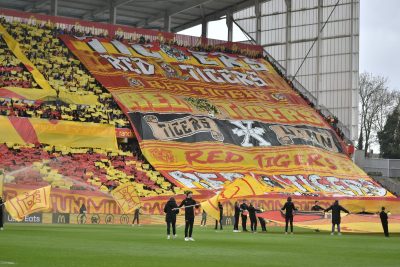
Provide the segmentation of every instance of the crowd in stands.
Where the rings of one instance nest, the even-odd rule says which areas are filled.
[[[134,183],[140,197],[163,195],[169,195],[175,193],[182,193],[180,188],[174,186],[157,172],[152,170],[148,164],[141,161],[130,151],[107,151],[100,149],[86,149],[82,148],[76,149],[59,146],[43,145],[19,145],[6,143],[0,145],[0,169],[3,169],[5,173],[5,182],[9,183],[42,186],[50,184],[55,188],[74,190],[100,190],[106,192],[110,191],[119,185],[128,182]]]
[[[38,86],[33,80],[33,78],[30,72],[26,70],[25,66],[21,62],[20,60],[15,57],[10,49],[9,49],[2,36],[0,36],[0,87],[4,87],[8,86],[13,87],[30,88],[34,88]]]
[[[111,95],[89,74],[80,61],[75,58],[68,49],[57,37],[61,32],[56,28],[44,26],[36,26],[16,22],[8,23],[1,17],[0,22],[20,45],[22,50],[28,58],[44,76],[56,91],[58,96],[60,92],[71,92],[78,95],[94,95],[98,96],[98,104],[89,106],[87,105],[70,105],[59,101],[53,102],[44,102],[32,103],[32,101],[20,101],[18,105],[14,105],[13,101],[7,100],[0,101],[1,115],[12,115],[28,117],[34,117],[69,120],[74,121],[82,121],[113,124],[119,127],[127,127],[129,123],[126,117],[121,111]],[[12,72],[6,72],[10,74],[11,80],[18,81],[13,87],[31,88],[37,86],[32,76],[12,53],[7,47],[5,41],[1,38],[0,45],[6,52],[5,56],[7,61],[0,62],[0,68],[19,67]],[[3,86],[12,86],[3,83]],[[23,84],[23,86],[18,86],[18,84]]]
[[[106,124],[112,124],[119,128],[128,128],[129,124],[123,112],[115,108],[101,112],[94,106],[69,104],[59,101],[53,101],[49,102],[26,100],[0,97],[0,115],[7,116],[38,118],[56,120],[62,120],[82,122],[90,122]]]

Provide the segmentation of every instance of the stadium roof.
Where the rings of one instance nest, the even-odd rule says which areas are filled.
[[[249,7],[254,4],[256,0],[11,0],[0,0],[0,8],[16,9],[22,11],[68,17],[100,22],[109,22],[114,24],[118,24],[144,28],[166,30],[164,21],[168,21],[169,16],[169,28],[173,33],[199,24],[205,21],[217,20],[229,12],[235,12]]]

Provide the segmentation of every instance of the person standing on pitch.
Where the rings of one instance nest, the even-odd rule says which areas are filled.
[[[264,218],[260,217],[258,217],[258,219],[260,223],[262,231],[263,232],[267,232],[266,226],[266,222]],[[264,212],[263,208],[259,209],[258,209],[256,213],[262,213]]]
[[[252,203],[251,202],[248,208],[249,216],[250,217],[251,229],[252,232],[255,233],[257,232],[257,221],[256,212],[259,211],[259,210],[254,207]]]
[[[172,231],[174,240],[176,237],[176,216],[179,212],[178,206],[176,202],[174,197],[171,197],[164,207],[164,213],[166,213],[167,233],[167,239],[170,239],[170,229],[172,225]]]
[[[79,213],[80,215],[79,216],[80,220],[79,220],[81,224],[84,224],[86,221],[86,217],[87,209],[84,203],[83,202],[80,208]]]
[[[198,205],[194,199],[192,197],[192,192],[187,192],[186,195],[186,199],[183,200],[179,206],[179,208],[184,206],[185,208],[185,241],[195,241],[192,237],[194,221],[194,208]]]
[[[341,235],[340,228],[341,221],[341,217],[340,212],[343,211],[349,214],[350,212],[344,208],[340,205],[338,200],[335,200],[334,204],[329,207],[330,208],[325,209],[325,212],[332,210],[332,230],[331,235],[334,235],[335,227],[336,224],[337,226],[338,235]]]
[[[0,197],[0,230],[1,230],[5,229],[3,227],[3,212],[4,206],[3,208],[4,204],[3,206],[4,203],[1,196]]]
[[[389,237],[388,222],[388,215],[385,211],[385,207],[382,207],[381,212],[379,213],[382,225],[384,232],[385,237]]]
[[[207,215],[206,211],[203,209],[202,214],[201,225],[199,226],[206,227]]]
[[[290,222],[290,226],[291,234],[293,234],[293,221],[294,211],[297,211],[297,209],[292,201],[292,198],[288,196],[287,201],[281,209],[286,211],[285,216],[285,234],[288,234],[288,225]]]
[[[219,220],[216,220],[215,229],[216,231],[218,228],[218,222],[220,225],[220,230],[223,230],[222,224],[223,210],[223,205],[219,202],[218,201],[219,216],[220,216]]]
[[[234,227],[233,232],[240,232],[238,228],[240,212],[241,211],[240,206],[238,201],[236,201],[234,205]]]
[[[140,210],[141,207],[139,207],[135,209],[134,213],[134,217],[132,222],[132,226],[136,225],[135,224],[136,221],[138,227],[139,226],[140,226],[139,220]]]
[[[241,214],[242,226],[242,230],[245,232],[247,232],[246,224],[247,220],[248,209],[247,200],[244,199],[242,204],[240,206]]]
[[[314,205],[311,207],[311,211],[324,211],[324,207],[323,209],[320,205],[319,207],[319,201],[315,201]]]

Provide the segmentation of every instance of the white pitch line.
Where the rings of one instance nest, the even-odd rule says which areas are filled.
[[[0,261],[0,265],[14,265],[15,263],[16,262],[4,261]]]

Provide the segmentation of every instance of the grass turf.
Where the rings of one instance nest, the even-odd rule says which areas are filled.
[[[386,239],[381,235],[373,235],[345,234],[341,236],[331,236],[327,233],[318,233],[298,228],[295,235],[284,235],[281,228],[270,228],[267,234],[233,233],[230,227],[223,231],[216,231],[211,228],[204,229],[196,226],[194,232],[195,242],[183,242],[183,227],[178,228],[178,238],[174,240],[166,240],[165,227],[159,226],[144,226],[140,227],[122,226],[87,225],[47,225],[7,224],[5,230],[0,232],[0,265],[8,265],[13,263],[17,266],[92,266],[96,267],[133,266],[199,266],[203,267],[212,266],[226,267],[235,266],[305,266],[310,267],[317,266],[330,267],[361,266],[365,267],[372,266],[400,266],[400,239],[398,234]]]

